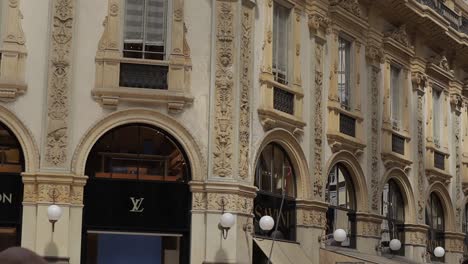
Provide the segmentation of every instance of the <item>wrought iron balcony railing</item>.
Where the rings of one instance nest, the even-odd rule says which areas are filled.
[[[446,6],[442,1],[438,0],[417,0],[418,2],[431,8],[444,18],[449,22],[451,27],[459,31],[468,35],[468,18],[459,15],[451,9]]]

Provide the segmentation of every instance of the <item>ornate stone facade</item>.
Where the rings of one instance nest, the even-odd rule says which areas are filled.
[[[215,135],[214,140],[213,160],[214,165],[213,170],[214,175],[221,177],[232,177],[233,133],[233,128],[232,124],[233,116],[233,90],[234,86],[233,71],[234,58],[233,56],[234,42],[234,31],[233,20],[234,16],[233,12],[234,6],[229,2],[216,1],[217,19],[216,34],[217,38],[216,45],[216,60],[215,87],[215,114],[216,120],[214,126]]]
[[[251,58],[252,48],[251,42],[253,19],[252,17],[253,13],[249,7],[242,7],[242,18],[241,61],[242,69],[240,73],[241,85],[239,123],[239,174],[241,178],[246,179],[249,175],[250,131],[250,100],[251,74],[252,62]]]
[[[314,96],[315,100],[314,129],[314,141],[315,145],[314,158],[314,196],[320,200],[322,200],[323,196],[323,176],[323,133],[323,104],[322,106],[323,97],[322,93],[323,87],[323,44],[317,37],[315,45],[315,89]]]
[[[74,0],[53,0],[53,22],[51,37],[51,52],[49,66],[49,79],[47,117],[47,134],[45,152],[45,161],[48,166],[59,167],[63,167],[68,159],[68,137],[69,129],[68,125],[69,107],[69,100],[71,77],[71,71],[70,62],[72,58],[72,49],[74,17]]]

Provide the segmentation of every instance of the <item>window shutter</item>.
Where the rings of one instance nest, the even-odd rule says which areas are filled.
[[[143,14],[144,8],[144,0],[127,0],[125,8],[125,22],[124,39],[125,43],[143,43],[143,28],[144,18]]]
[[[147,0],[146,13],[146,45],[164,46],[165,39],[166,19],[166,0]]]

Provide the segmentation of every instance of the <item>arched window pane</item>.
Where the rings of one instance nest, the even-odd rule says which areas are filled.
[[[144,125],[124,125],[116,128],[110,131],[100,138],[93,148],[88,158],[87,165],[87,175],[92,177],[114,179],[137,180],[166,181],[173,182],[188,182],[188,168],[184,154],[174,140],[162,130]]]
[[[435,247],[439,246],[444,247],[445,243],[445,236],[444,238],[445,226],[444,213],[441,202],[439,198],[435,193],[431,193],[428,200],[426,204],[426,223],[429,227],[427,238],[427,250],[431,255],[431,260],[444,261],[444,258],[437,258],[433,255],[433,251]]]
[[[348,239],[341,244],[341,246],[350,247],[355,247],[355,230],[356,226],[355,217],[355,193],[351,179],[351,176],[345,166],[341,164],[336,164],[331,170],[328,176],[325,193],[325,199],[329,204],[329,208],[327,212],[327,228],[326,232],[329,239],[324,243],[330,244],[334,244],[332,237],[334,230],[339,229],[343,229],[347,231],[348,235]]]
[[[255,180],[255,185],[262,191],[280,195],[282,195],[284,189],[284,191],[286,196],[295,197],[295,176],[293,168],[289,158],[287,154],[282,147],[275,143],[271,143],[264,148],[257,163],[256,175]]]
[[[382,235],[382,251],[386,251],[393,254],[404,255],[404,246],[399,251],[395,252],[390,252],[388,243],[393,239],[399,239],[403,245],[405,241],[404,232],[404,224],[405,220],[404,215],[404,210],[405,204],[399,187],[394,180],[389,180],[384,186],[382,194],[382,202],[381,206],[382,214],[384,217],[381,227]]]
[[[11,133],[9,129],[0,124],[0,173],[21,173],[23,170],[23,156],[20,145],[18,141],[15,136]]]

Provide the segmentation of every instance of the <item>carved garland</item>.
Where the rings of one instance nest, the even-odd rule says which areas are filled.
[[[52,49],[49,69],[48,108],[48,113],[47,134],[45,156],[46,160],[50,165],[57,166],[64,165],[67,159],[67,152],[68,130],[67,119],[69,112],[68,99],[70,76],[70,67],[74,11],[73,0],[54,0],[54,11],[52,35]]]
[[[371,179],[372,201],[371,205],[372,209],[376,211],[378,210],[379,190],[378,185],[379,185],[378,146],[378,131],[379,127],[378,118],[378,107],[379,109],[378,100],[378,95],[379,95],[377,78],[379,73],[380,69],[376,67],[371,67],[371,125],[371,153],[370,157]]]
[[[217,53],[215,89],[215,96],[216,100],[215,105],[216,116],[215,127],[215,136],[214,165],[214,174],[221,177],[231,176],[232,170],[231,160],[232,156],[232,126],[233,74],[233,39],[234,37],[232,5],[229,3],[217,3],[218,12],[217,37],[217,41],[216,45]]]
[[[249,173],[249,150],[250,128],[250,102],[249,98],[250,88],[250,75],[251,69],[250,65],[251,45],[251,26],[252,22],[250,9],[243,7],[242,26],[242,35],[241,58],[242,69],[241,76],[241,88],[240,105],[239,128],[239,174],[241,178],[246,179]]]
[[[315,145],[314,162],[315,160],[314,169],[314,193],[315,197],[322,199],[323,195],[322,188],[323,190],[323,184],[322,151],[323,121],[322,105],[323,73],[322,67],[323,45],[316,42],[315,55],[316,59],[315,82],[315,105],[314,128],[315,126],[314,135]]]

